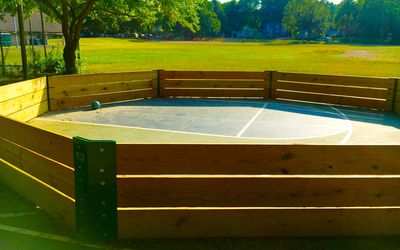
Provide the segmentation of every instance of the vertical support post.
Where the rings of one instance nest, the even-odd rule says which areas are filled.
[[[396,113],[396,108],[397,104],[396,106],[398,99],[397,101],[398,89],[399,79],[394,79],[393,97],[392,100],[392,112]]]
[[[158,98],[162,97],[161,94],[161,79],[162,81],[161,77],[162,73],[164,70],[157,70],[157,96]]]
[[[277,72],[275,71],[270,71],[269,80],[269,98],[273,98],[273,88],[274,74]]]
[[[97,141],[89,140],[79,137],[73,137],[74,154],[75,176],[75,197],[76,201],[75,205],[76,213],[76,227],[81,236],[97,239],[102,239],[106,241],[111,241],[117,239],[117,215],[116,162],[116,141]]]
[[[270,98],[269,93],[270,84],[269,83],[270,71],[264,71],[264,96],[263,98],[265,99]]]

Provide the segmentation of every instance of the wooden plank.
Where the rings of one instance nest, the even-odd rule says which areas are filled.
[[[0,139],[0,158],[1,158],[14,166],[35,177],[70,197],[75,197],[74,188],[74,173],[72,169],[51,160],[26,149],[3,139]]]
[[[325,83],[330,84],[350,86],[369,87],[380,88],[393,89],[393,80],[386,78],[359,77],[349,76],[327,75],[304,74],[300,73],[296,73],[276,72],[276,80],[291,81],[297,82],[320,83]]]
[[[75,228],[75,207],[73,201],[52,189],[51,189],[15,168],[0,159],[0,181],[25,198],[35,204],[36,204],[46,211],[71,228]]]
[[[265,72],[248,72],[228,71],[160,71],[160,79],[264,79],[265,75]]]
[[[245,174],[254,175],[259,174],[288,175],[400,175],[399,163],[400,159],[400,146],[396,145],[390,146],[324,145],[323,147],[319,145],[226,145],[204,144],[200,145],[182,144],[159,144],[151,145],[147,144],[129,145],[117,144],[117,174],[122,175],[190,174]]]
[[[46,88],[46,77],[40,77],[42,78],[38,78],[21,82],[16,83],[2,86],[0,86],[0,102],[2,102],[21,96],[42,90]]]
[[[322,207],[359,206],[393,206],[400,205],[400,178],[359,177],[361,176],[343,178],[343,177],[288,177],[276,176],[272,177],[254,176],[248,177],[234,176],[226,177],[196,176],[174,176],[170,177],[160,176],[136,176],[138,177],[122,178],[118,179],[118,207],[125,207]]]
[[[287,90],[293,90],[297,91],[318,93],[329,94],[343,95],[347,96],[366,97],[371,98],[393,100],[393,90],[362,88],[346,87],[327,85],[305,84],[293,82],[285,82],[279,81],[274,87],[278,89]]]
[[[164,88],[248,88],[257,88],[261,89],[265,88],[265,84],[263,80],[161,80],[161,87]]]
[[[140,71],[136,72],[131,72],[109,73],[102,73],[79,75],[57,76],[53,76],[48,78],[49,83],[49,87],[53,88],[56,87],[63,87],[77,85],[82,85],[102,83],[113,82],[121,82],[137,80],[148,80],[157,79],[157,71]]]
[[[336,208],[322,209],[268,209],[264,208],[252,209],[248,208],[238,209],[171,209],[152,209],[122,210],[118,211],[119,237],[125,239],[133,238],[198,237],[253,237],[300,236],[364,236],[387,235],[400,235],[400,208],[365,208],[343,209]]]
[[[68,166],[73,166],[73,150],[72,139],[56,134],[7,118],[0,116],[0,138],[2,138],[13,142],[21,146],[31,150]]]
[[[75,108],[85,106],[90,106],[93,100],[97,100],[103,103],[109,103],[121,101],[125,101],[143,98],[155,97],[156,93],[155,94],[156,90],[152,89],[143,90],[122,92],[111,93],[105,94],[84,96],[78,97],[73,97],[57,99],[51,99],[50,102],[51,110],[58,110],[62,109]]]
[[[44,89],[28,94],[9,100],[0,103],[0,115],[7,116],[11,114],[15,113],[30,107],[45,101],[47,100],[47,91],[48,90]]]
[[[156,87],[156,80],[136,80],[134,81],[118,82],[104,83],[85,85],[78,85],[59,87],[50,89],[50,98],[53,99],[71,97],[80,96],[84,96],[98,94],[105,94],[119,92],[135,90],[154,88]]]
[[[384,101],[376,99],[350,98],[352,97],[336,96],[322,95],[306,93],[295,92],[281,91],[278,90],[275,95],[276,98],[284,99],[293,100],[305,101],[318,103],[333,104],[347,106],[384,110],[388,111],[391,110],[391,101]]]
[[[262,98],[264,95],[264,91],[256,89],[250,90],[251,89],[246,90],[228,89],[161,89],[161,95],[167,97],[183,97],[181,96],[188,97],[230,97],[258,97]]]
[[[23,122],[25,122],[37,117],[44,113],[48,112],[48,104],[47,100],[32,106],[28,108],[8,116],[9,117],[16,120]]]

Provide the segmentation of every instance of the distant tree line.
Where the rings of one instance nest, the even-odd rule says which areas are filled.
[[[190,26],[178,23],[172,27],[162,16],[157,17],[157,22],[152,22],[150,27],[145,25],[138,20],[116,18],[111,15],[93,16],[85,22],[84,29],[96,33],[126,34],[131,33],[148,33],[176,37],[229,37],[244,29],[250,29],[255,31],[250,36],[269,36],[262,32],[265,28],[278,26],[285,31],[285,35],[295,38],[306,39],[313,39],[325,37],[329,34],[337,35],[346,41],[384,43],[400,43],[400,0],[345,0],[336,5],[326,0],[237,0],[221,3],[217,0],[198,0],[197,5],[197,14],[199,22],[194,26]],[[270,37],[282,35],[279,33],[269,35]]]

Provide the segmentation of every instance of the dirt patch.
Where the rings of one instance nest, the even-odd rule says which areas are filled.
[[[341,57],[346,58],[358,58],[367,59],[376,58],[377,56],[376,54],[372,54],[365,50],[351,50],[341,55]]]

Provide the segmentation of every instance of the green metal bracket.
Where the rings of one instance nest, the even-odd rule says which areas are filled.
[[[395,112],[396,112],[396,107],[397,97],[398,87],[399,79],[395,79],[393,94],[392,103],[392,111]]]
[[[74,156],[75,178],[75,195],[76,227],[78,232],[84,237],[95,239],[102,239],[107,241],[111,241],[117,239],[117,198],[116,175],[116,141],[97,141],[89,140],[79,137],[73,137]]]

